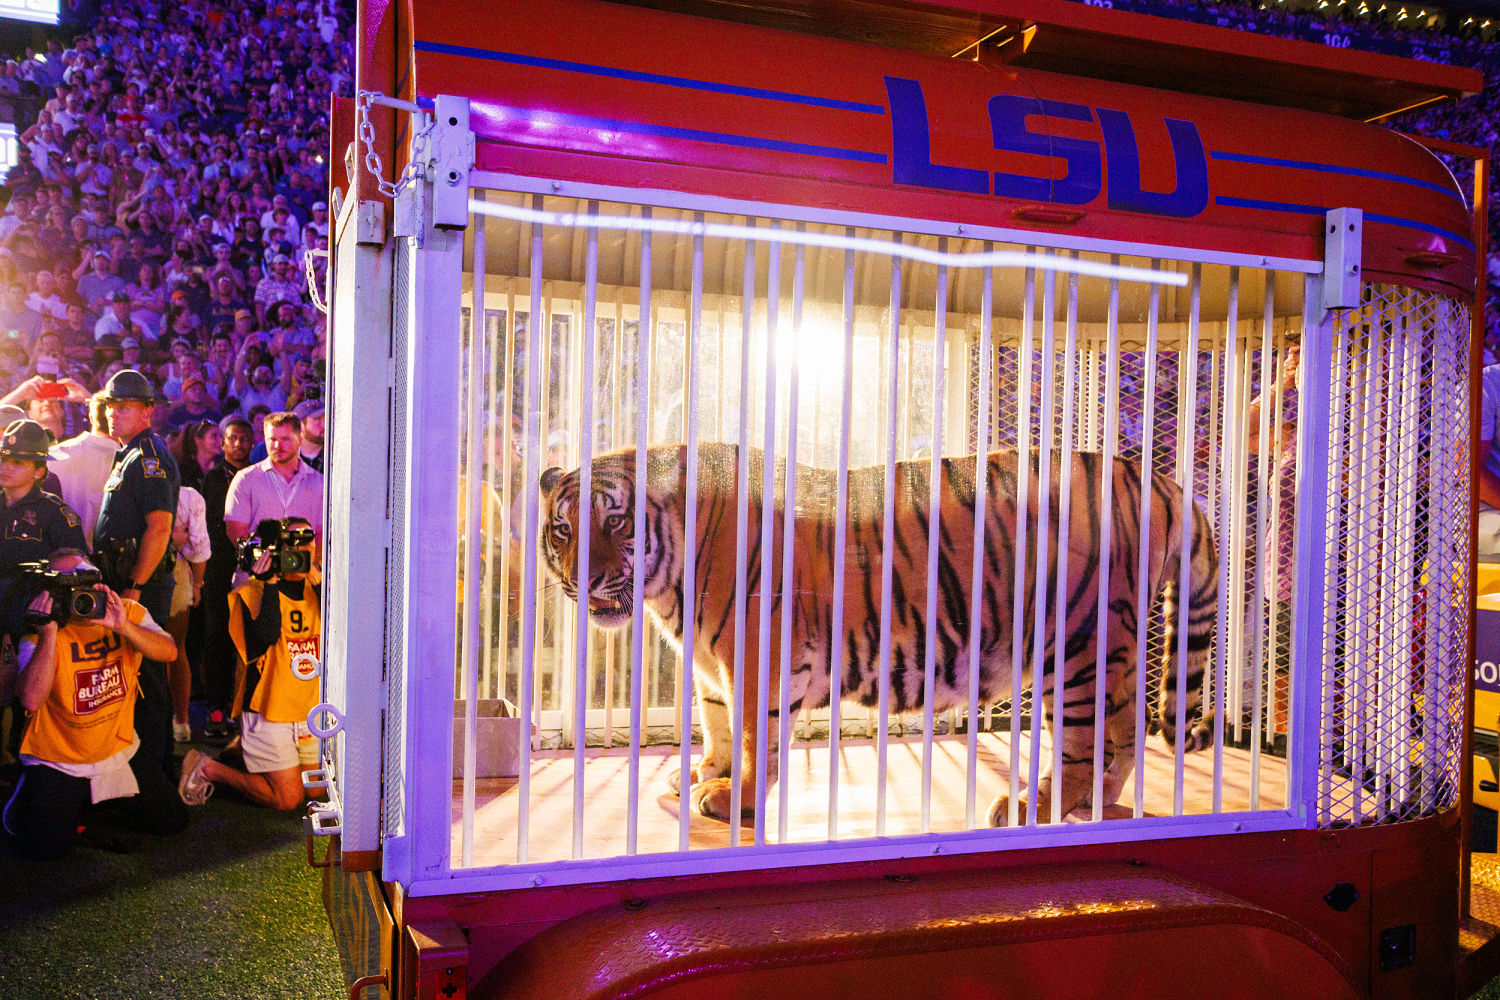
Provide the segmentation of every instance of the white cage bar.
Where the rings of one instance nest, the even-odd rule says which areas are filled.
[[[453,783],[448,875],[488,886],[631,876],[657,864],[702,871],[852,857],[1403,819],[1445,807],[1457,794],[1465,543],[1436,529],[1468,502],[1454,422],[1467,411],[1467,314],[1460,303],[1411,289],[1369,287],[1364,305],[1325,324],[1310,303],[1317,263],[1276,270],[1222,257],[1048,248],[923,234],[919,225],[872,230],[860,219],[785,218],[484,189],[473,206],[464,267],[462,485],[453,515],[460,599],[454,676]],[[1189,642],[1194,565],[1169,558],[1198,544],[1190,504],[1203,513],[1218,560],[1203,702],[1213,708],[1200,753],[1155,731],[1192,732]],[[682,597],[674,619],[638,558],[623,592],[608,577],[618,545],[675,530],[681,594],[730,593],[713,615]],[[567,595],[535,543],[561,523],[576,531],[577,600]],[[594,529],[549,504],[540,484],[548,467],[578,474]],[[664,528],[654,468],[669,460],[680,472],[676,527]],[[837,643],[812,655],[789,641],[801,622],[823,614]],[[1058,707],[1088,735],[1076,760],[1045,724]],[[721,679],[684,664],[680,642],[723,651]],[[514,754],[483,737],[491,716],[515,709]],[[723,765],[724,797],[674,792]],[[977,663],[1022,663],[982,692]],[[723,725],[729,747],[705,763],[705,729]],[[1331,372],[1322,387],[1299,378],[1302,353]],[[1302,550],[1311,520],[1328,537],[1324,559]],[[414,755],[434,751],[441,734],[405,732]],[[1310,642],[1292,642],[1304,607],[1319,617]],[[1039,810],[1036,790],[1050,772],[1064,789]],[[630,489],[600,462],[631,456]],[[920,573],[898,572],[895,551],[920,552]],[[1082,800],[1063,808],[1074,773],[1087,780]],[[1129,687],[1105,691],[1113,660]],[[963,463],[976,450],[1013,456],[1027,457]],[[616,612],[624,626],[606,631],[593,619]],[[1327,409],[1326,429],[1297,419]]]

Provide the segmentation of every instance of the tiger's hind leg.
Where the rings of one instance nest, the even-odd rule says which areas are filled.
[[[1041,767],[1043,774],[1035,788],[1023,792],[1018,803],[1018,824],[1026,825],[1029,803],[1035,800],[1037,823],[1051,823],[1054,797],[1060,801],[1060,815],[1064,817],[1084,803],[1092,793],[1094,766],[1093,684],[1070,681],[1063,687],[1064,711],[1061,721],[1057,717],[1051,678],[1045,683],[1045,694],[1039,695],[1033,688],[1033,699],[1044,702],[1044,720],[1055,747],[1061,742],[1061,776],[1050,772],[1056,750],[1044,751]],[[1009,797],[1001,794],[991,805],[987,819],[992,826],[1008,825]],[[1077,664],[1063,668],[1069,677],[1078,677]],[[1078,721],[1070,722],[1067,716],[1070,706]],[[1092,655],[1092,642],[1086,645]]]
[[[1104,773],[1102,806],[1116,804],[1135,768],[1136,759],[1136,714],[1137,657],[1134,639],[1121,630],[1117,637],[1121,642],[1111,644],[1110,686],[1106,698],[1106,759],[1108,763]]]

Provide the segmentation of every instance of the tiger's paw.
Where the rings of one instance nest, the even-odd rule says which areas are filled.
[[[1184,743],[1184,752],[1197,752],[1213,746],[1214,740],[1214,725],[1212,717],[1207,717],[1191,728]]]
[[[690,789],[704,781],[720,777],[728,773],[728,769],[718,767],[704,760],[700,760],[689,769],[689,785]],[[674,769],[668,772],[667,780],[672,793],[680,795],[681,791],[681,769]]]
[[[1009,825],[1009,808],[1010,800],[1008,795],[1000,795],[992,802],[987,815],[987,822],[992,827],[1004,827]],[[1025,825],[1026,821],[1027,805],[1025,799],[1018,799],[1017,804],[1018,825]]]
[[[703,816],[727,822],[731,819],[732,791],[733,787],[729,778],[719,777],[696,783],[690,788],[690,801],[693,811]],[[742,794],[741,817],[748,818],[754,816],[754,798],[753,793],[746,795]]]

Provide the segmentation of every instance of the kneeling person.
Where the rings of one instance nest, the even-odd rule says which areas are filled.
[[[229,632],[240,658],[235,701],[246,771],[241,771],[193,749],[185,758],[178,792],[188,805],[203,804],[216,782],[222,781],[260,805],[282,810],[293,809],[304,801],[301,772],[318,767],[318,743],[307,726],[307,716],[319,702],[320,612],[320,577],[312,562],[313,530],[306,519],[262,520],[248,541],[259,552],[250,568],[253,577],[229,594]]]
[[[71,848],[89,806],[117,798],[126,823],[145,832],[166,834],[183,829],[189,817],[160,770],[137,751],[141,744],[133,725],[142,658],[165,660],[175,657],[175,642],[153,621],[144,607],[96,583],[93,588],[104,603],[101,619],[71,618],[61,609],[54,613],[53,594],[45,589],[29,603],[33,625],[20,643],[20,699],[31,720],[21,747],[22,776],[3,812],[3,825],[27,855],[39,859],[59,858]],[[60,573],[97,571],[80,549],[61,549],[48,558],[50,570]]]

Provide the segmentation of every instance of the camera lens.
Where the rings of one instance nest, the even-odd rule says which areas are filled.
[[[99,596],[98,592],[91,589],[76,590],[71,594],[70,609],[71,617],[77,619],[87,619],[97,617],[100,606]]]

